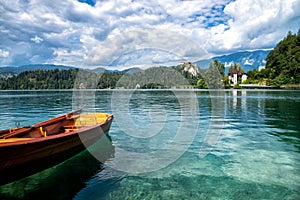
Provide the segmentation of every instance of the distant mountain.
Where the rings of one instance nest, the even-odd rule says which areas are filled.
[[[123,74],[126,74],[124,73],[129,74],[133,74],[138,72],[143,71],[142,69],[135,67],[127,69],[126,69],[120,72]]]
[[[116,70],[106,69],[102,67],[98,67],[100,68],[97,68],[90,70],[89,71],[100,74],[100,73],[109,72],[113,72],[121,74],[133,74],[137,72],[142,71],[142,69],[134,67],[133,68],[129,68],[124,70]]]
[[[51,70],[58,69],[65,70],[72,69],[76,68],[76,67],[60,65],[48,64],[35,64],[31,65],[27,65],[15,67],[0,67],[0,73],[8,73],[17,74],[21,73],[25,71],[33,71],[38,69],[45,70]]]
[[[265,66],[266,62],[266,58],[270,51],[268,50],[259,50],[255,51],[251,51],[239,52],[227,55],[219,56],[214,57],[210,59],[197,61],[196,64],[201,68],[208,68],[209,66],[210,61],[212,61],[216,59],[221,62],[225,64],[225,69],[229,69],[228,68],[232,62],[237,63],[239,63],[243,68],[243,70],[247,72],[247,71],[260,68],[258,67],[261,66]]]
[[[78,67],[70,66],[59,65],[49,64],[34,64],[30,65],[26,65],[20,66],[13,67],[15,66],[4,67],[0,67],[0,74],[4,74],[8,75],[13,74],[19,74],[25,71],[34,71],[38,69],[45,70],[52,70],[57,69],[64,70],[75,69]],[[83,69],[91,72],[98,73],[111,72],[115,72],[121,74],[126,74],[124,73],[130,74],[137,73],[135,72],[144,71],[141,69],[136,67],[130,68],[123,70],[112,70],[106,69],[102,67],[98,67],[100,68],[90,69]]]
[[[264,66],[266,62],[265,60],[270,51],[268,50],[258,50],[256,51],[251,51],[239,52],[227,55],[217,56],[210,59],[202,60],[195,62],[197,66],[203,69],[208,68],[210,62],[216,59],[221,62],[225,64],[225,72],[226,74],[229,67],[232,62],[240,64],[246,72],[250,70],[256,69],[260,66]],[[31,65],[27,65],[15,67],[0,67],[0,74],[18,74],[25,71],[33,71],[37,69],[48,70],[58,69],[65,70],[77,68],[78,67],[60,65],[48,64],[33,64]],[[132,74],[143,70],[139,68],[135,68],[135,67],[123,70],[111,70],[99,67],[99,68],[88,70],[89,71],[97,73],[110,72],[116,72],[122,74],[128,73]]]
[[[107,72],[115,72],[121,74],[133,74],[137,72],[144,71],[142,69],[135,67],[131,68],[130,68],[123,70],[104,70]]]
[[[96,73],[105,73],[103,72],[108,71],[104,68],[100,67],[98,68],[97,68],[89,70],[90,71]]]

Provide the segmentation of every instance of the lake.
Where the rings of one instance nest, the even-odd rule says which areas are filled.
[[[226,90],[222,91],[194,90],[86,90],[68,91],[59,91],[0,91],[0,129],[9,129],[17,125],[26,126],[82,107],[86,110],[113,113],[115,117],[109,134],[112,140],[112,145],[104,138],[90,149],[83,152],[59,165],[29,177],[0,187],[0,199],[74,199],[78,200],[101,199],[288,199],[300,199],[300,91],[292,90]],[[102,158],[105,163],[99,163]]]

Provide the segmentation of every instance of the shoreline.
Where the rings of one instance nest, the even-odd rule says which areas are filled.
[[[0,90],[0,92],[27,92],[35,92],[33,91],[40,92],[54,92],[59,91],[63,92],[80,91],[134,91],[132,90],[141,91],[174,91],[172,90],[181,91],[224,91],[245,90],[252,91],[250,90],[257,91],[261,90],[268,91],[287,91],[292,90],[290,91],[296,90],[300,90],[300,86],[291,86],[285,87],[287,86],[281,87],[264,87],[266,86],[258,87],[245,87],[241,86],[240,88],[230,88],[224,89],[226,88],[216,89],[208,89],[188,88],[162,88],[158,89],[152,88],[147,89],[135,88],[116,88],[112,89],[108,88],[104,89],[57,89],[31,89],[33,90],[27,89],[22,89],[10,90],[12,89],[6,90]]]

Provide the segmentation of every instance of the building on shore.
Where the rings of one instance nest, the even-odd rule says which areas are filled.
[[[259,66],[258,69],[258,71],[262,71],[260,70],[265,69],[265,66]]]
[[[237,70],[232,70],[234,71],[230,71],[228,74],[229,79],[232,84],[235,85],[245,82],[247,79],[247,74],[245,72]],[[242,81],[240,82],[239,83],[239,78]]]

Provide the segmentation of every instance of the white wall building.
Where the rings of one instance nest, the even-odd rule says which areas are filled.
[[[242,83],[246,81],[247,79],[247,75],[245,74],[243,74],[241,78],[241,81]]]
[[[265,69],[265,66],[259,66],[258,71],[262,71],[260,70]]]
[[[245,73],[238,71],[232,71],[234,72],[230,72],[229,75],[229,79],[232,83],[233,85],[237,85],[238,83],[238,78],[241,78],[241,83],[245,82],[247,79],[247,75]]]

